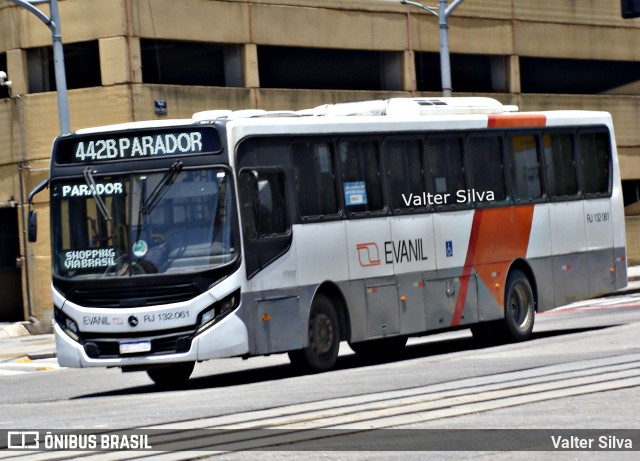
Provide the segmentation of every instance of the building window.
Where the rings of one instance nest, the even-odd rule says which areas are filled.
[[[239,86],[236,78],[225,75],[225,55],[231,60],[236,47],[229,45],[195,42],[147,39],[140,39],[141,50],[142,72],[143,83],[156,84],[190,85],[205,86]]]
[[[64,44],[65,75],[68,89],[74,89],[101,86],[100,59],[98,41],[93,41]],[[27,49],[27,60],[29,87],[29,93],[36,93],[52,91],[56,90],[55,72],[52,46]]]
[[[0,53],[0,71],[5,71],[3,72],[8,73],[7,70],[7,64],[6,53]],[[0,99],[9,97],[9,88],[5,86],[0,86]],[[10,80],[10,76],[7,76],[7,80]]]
[[[520,57],[520,65],[521,87],[523,93],[572,94],[594,94],[603,93],[637,81],[640,74],[640,63],[636,62],[547,58]]]
[[[268,46],[258,46],[259,75],[261,87],[266,88],[325,89],[360,90],[402,90],[400,53],[364,50],[318,49],[312,48]]]
[[[452,86],[455,91],[462,92],[508,92],[507,77],[507,56],[497,56],[451,53],[450,59]],[[415,58],[417,91],[438,91],[442,90],[440,55],[436,52],[415,52]]]

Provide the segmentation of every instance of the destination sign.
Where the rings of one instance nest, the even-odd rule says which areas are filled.
[[[167,130],[148,130],[73,136],[59,139],[55,151],[56,164],[72,164],[102,162],[150,158],[162,156],[177,156],[206,153],[219,153],[222,149],[220,138],[215,129],[203,127],[193,128],[184,127]]]

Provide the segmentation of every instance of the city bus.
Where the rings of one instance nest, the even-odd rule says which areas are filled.
[[[207,359],[288,353],[292,364],[315,373],[334,368],[341,342],[346,341],[355,353],[372,358],[401,352],[409,337],[467,327],[481,341],[523,341],[531,336],[536,314],[571,302],[610,293],[627,285],[625,232],[620,174],[612,120],[608,113],[592,111],[523,112],[490,98],[396,98],[387,100],[332,104],[300,111],[218,110],[195,113],[191,119],[137,122],[79,130],[54,140],[49,180],[31,194],[48,187],[50,195],[54,324],[58,361],[62,367],[120,367],[125,371],[145,371],[158,385],[175,386],[188,380],[196,363]]]

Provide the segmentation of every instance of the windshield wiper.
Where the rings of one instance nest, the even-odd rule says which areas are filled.
[[[152,212],[155,207],[173,184],[177,176],[182,169],[183,165],[182,161],[176,161],[171,166],[146,200],[143,200],[140,206],[139,214],[146,215]]]
[[[86,184],[88,185],[92,195],[102,216],[105,221],[110,221],[112,218],[109,213],[108,209],[103,199],[97,192],[96,183],[92,174],[90,167],[86,167],[83,173],[85,180]]]

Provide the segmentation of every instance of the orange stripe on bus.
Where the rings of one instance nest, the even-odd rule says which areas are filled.
[[[451,326],[456,326],[460,324],[467,296],[472,268],[476,271],[479,278],[491,292],[500,307],[504,307],[504,287],[509,266],[514,259],[526,257],[533,219],[534,205],[526,205],[501,208],[492,208],[475,211],[472,226],[466,258],[460,282],[460,288],[452,321]]]
[[[504,114],[498,115],[488,115],[488,128],[503,128],[526,127],[542,127],[546,126],[546,116],[541,114],[512,114],[508,115]]]

